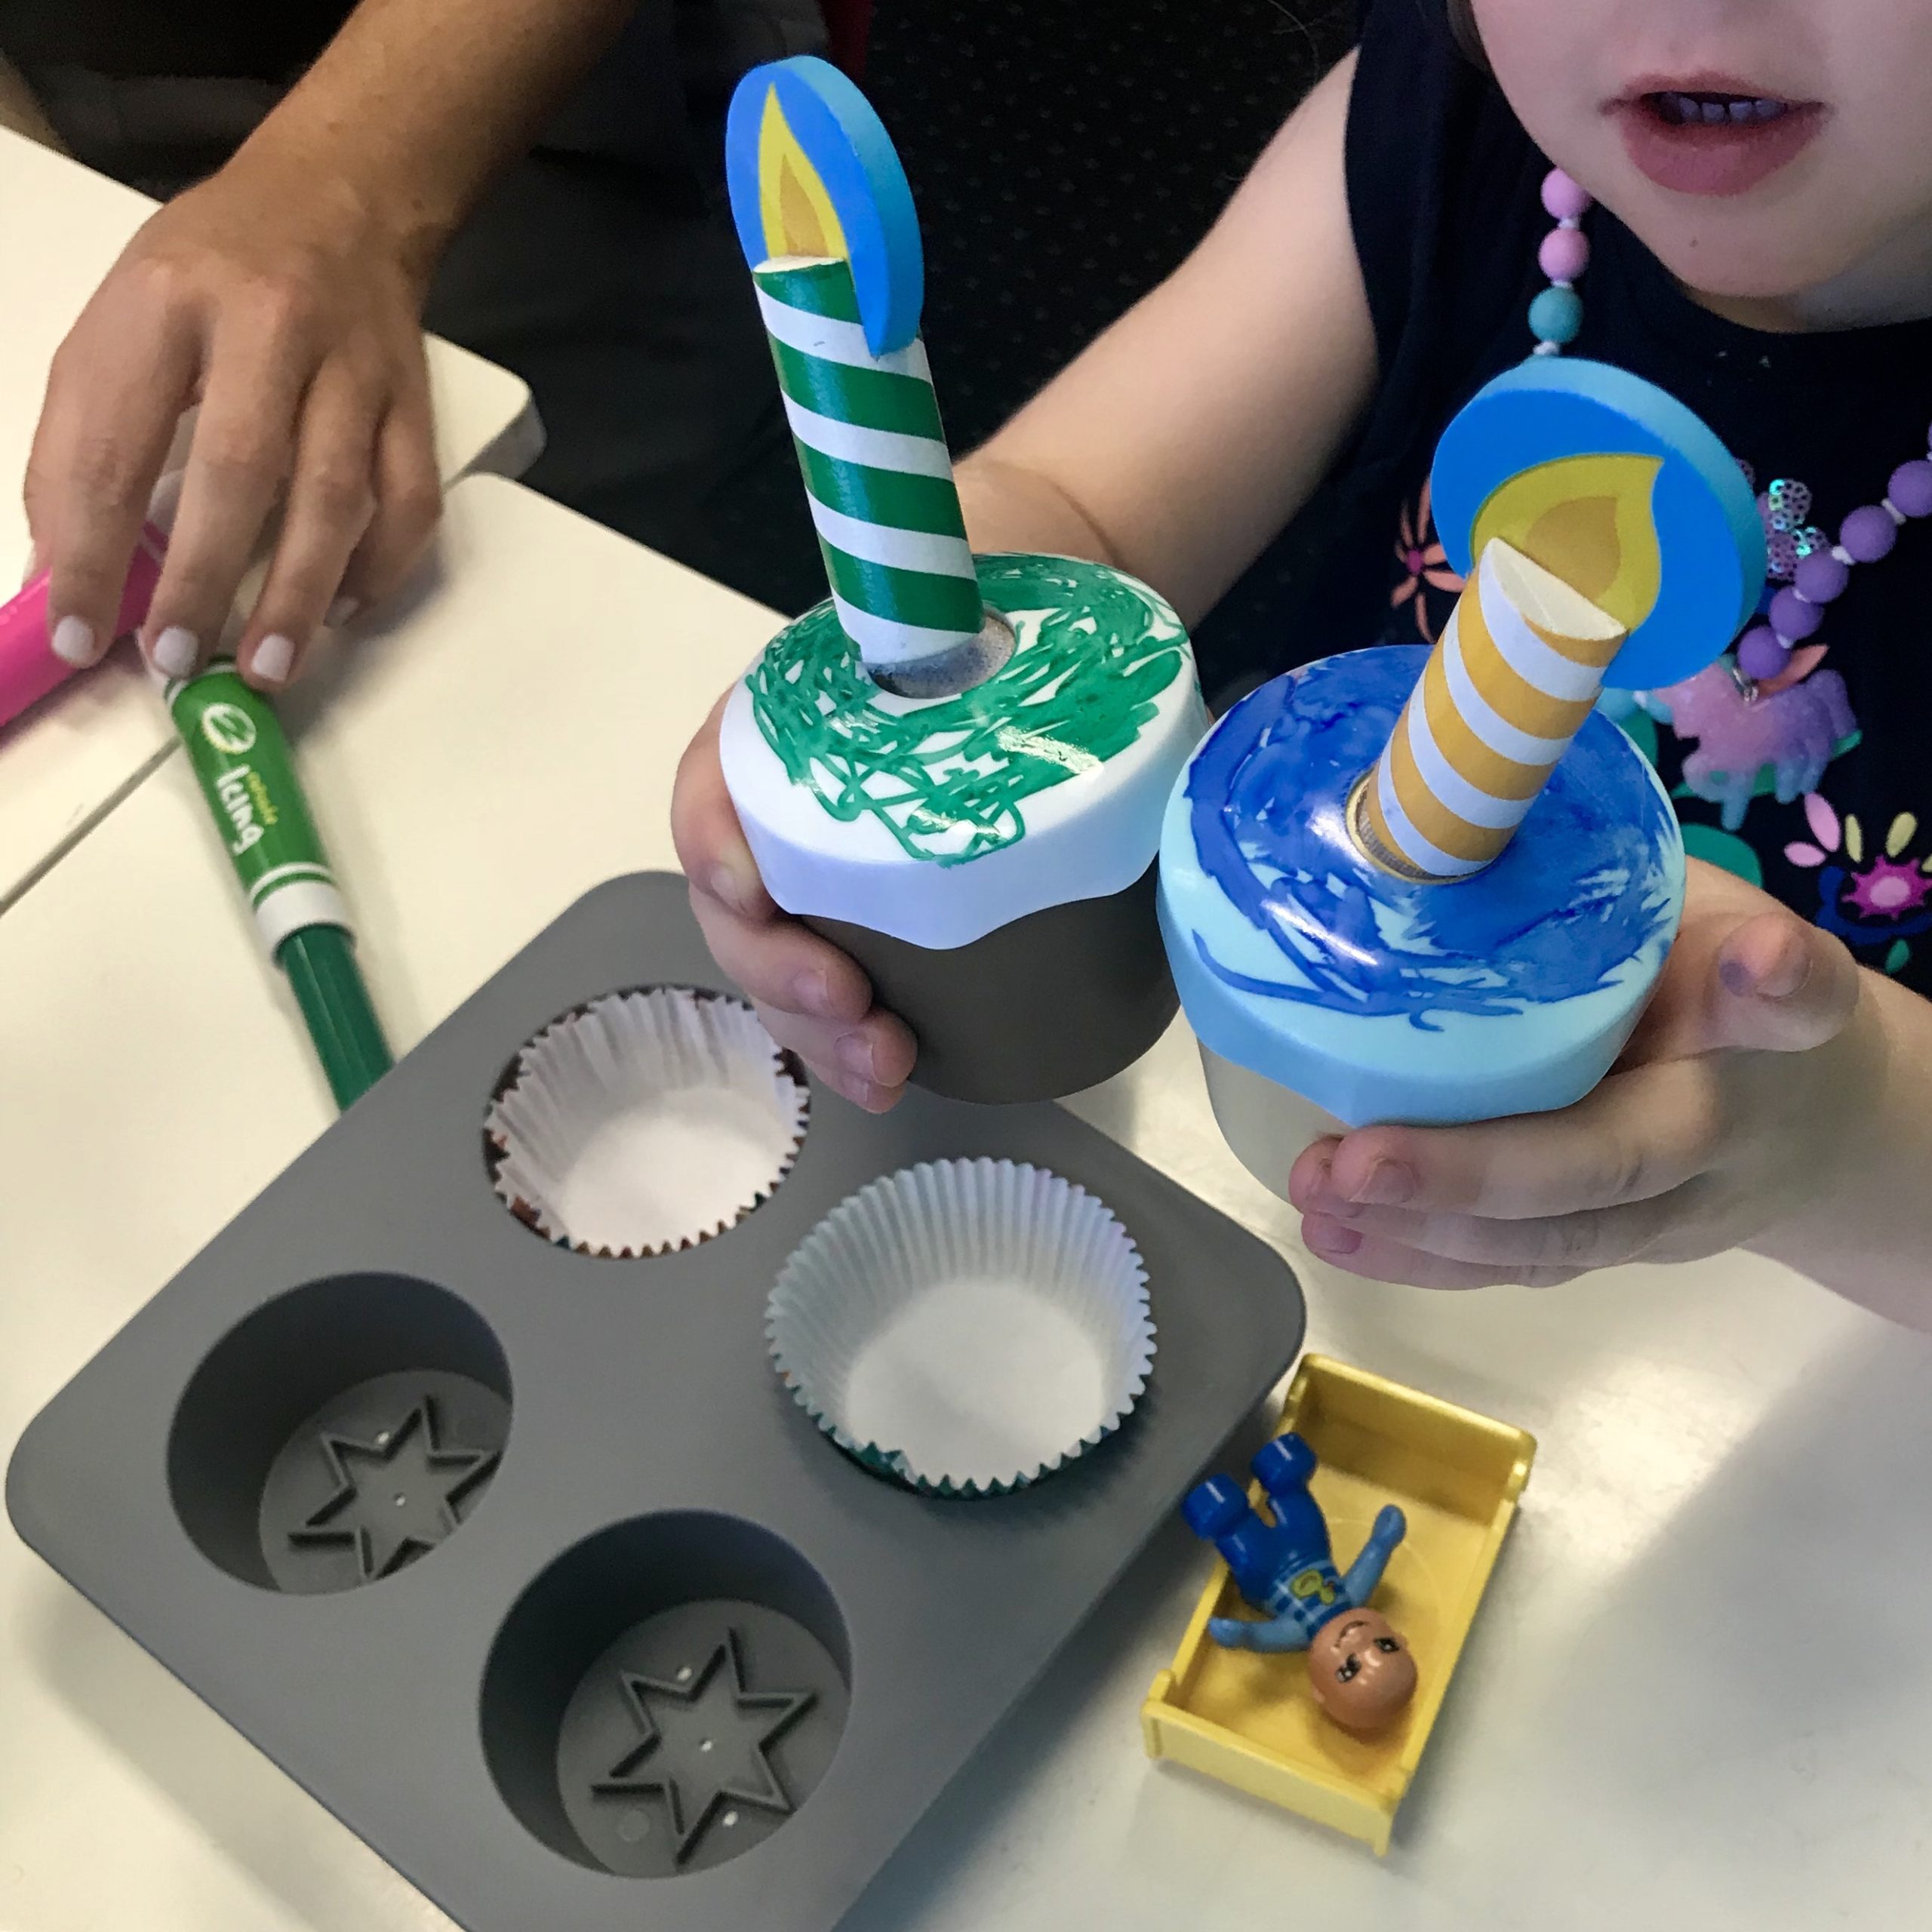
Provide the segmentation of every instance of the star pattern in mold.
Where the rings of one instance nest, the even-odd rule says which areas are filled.
[[[457,1506],[494,1471],[501,1451],[463,1447],[443,1441],[435,1402],[426,1395],[394,1426],[366,1441],[325,1429],[318,1444],[336,1486],[328,1497],[289,1534],[291,1543],[302,1547],[352,1546],[363,1583],[388,1577],[445,1540],[460,1525]]]
[[[656,1795],[665,1804],[675,1841],[675,1860],[681,1866],[721,1813],[731,1823],[729,1806],[742,1805],[784,1817],[795,1807],[768,1755],[771,1747],[817,1702],[815,1691],[749,1690],[746,1687],[740,1635],[729,1627],[703,1664],[672,1680],[653,1678],[628,1670],[620,1673],[621,1690],[641,1736],[592,1789],[600,1795]]]

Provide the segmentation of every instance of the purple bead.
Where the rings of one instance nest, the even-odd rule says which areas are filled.
[[[1580,230],[1558,228],[1545,236],[1538,251],[1538,263],[1543,273],[1554,281],[1573,281],[1583,275],[1588,266],[1590,251],[1589,239]]]
[[[1841,526],[1838,541],[1857,562],[1872,564],[1889,555],[1896,542],[1897,528],[1889,514],[1879,505],[1867,505],[1855,509],[1847,515]]]
[[[1794,580],[1795,586],[1804,598],[1814,605],[1827,605],[1841,595],[1849,580],[1849,568],[1828,549],[1820,548],[1802,557],[1797,564]]]
[[[1592,205],[1590,195],[1577,183],[1561,169],[1554,169],[1545,177],[1540,193],[1543,207],[1550,215],[1558,220],[1580,218]]]
[[[1895,507],[1908,517],[1916,518],[1932,515],[1932,461],[1922,459],[1906,462],[1893,472],[1887,485],[1887,496]]]
[[[1740,669],[1755,682],[1766,682],[1783,673],[1787,663],[1787,651],[1770,627],[1760,623],[1746,633],[1737,648],[1737,661]]]
[[[1823,620],[1822,610],[1799,595],[1794,588],[1787,587],[1780,589],[1773,598],[1768,614],[1770,626],[1780,638],[1788,642],[1801,641],[1815,633]]]

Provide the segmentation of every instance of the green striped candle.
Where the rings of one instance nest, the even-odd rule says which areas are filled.
[[[904,348],[874,356],[866,343],[849,266],[843,260],[786,257],[764,261],[752,272],[838,620],[870,672],[890,679],[972,646],[984,623],[981,599],[924,349],[916,337]]]

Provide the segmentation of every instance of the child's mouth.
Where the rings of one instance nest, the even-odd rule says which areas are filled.
[[[1611,103],[1632,162],[1657,185],[1681,193],[1715,196],[1736,195],[1748,192],[1795,157],[1817,133],[1825,116],[1823,105],[1737,87],[1668,85],[1647,81]]]

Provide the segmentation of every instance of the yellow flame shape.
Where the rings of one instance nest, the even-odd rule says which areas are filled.
[[[841,225],[823,180],[786,122],[775,88],[767,92],[759,131],[758,172],[761,217],[768,258],[791,256],[848,259],[849,253]]]
[[[1521,472],[1499,485],[1479,510],[1472,534],[1472,555],[1478,557],[1490,540],[1500,538],[1526,554],[1630,630],[1643,622],[1655,605],[1660,583],[1661,558],[1650,497],[1662,459],[1632,453],[1585,455],[1555,460]]]

